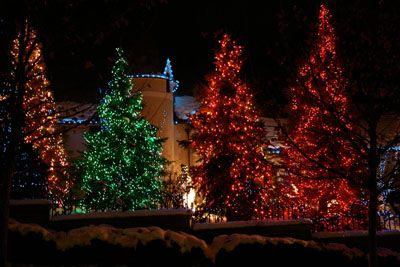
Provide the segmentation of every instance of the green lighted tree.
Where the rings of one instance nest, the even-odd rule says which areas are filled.
[[[83,168],[82,187],[86,194],[85,198],[82,203],[83,207],[86,211],[97,210],[103,211],[110,210],[135,210],[155,207],[160,197],[162,184],[160,178],[164,169],[165,159],[161,156],[162,146],[162,140],[156,136],[157,129],[140,114],[143,108],[141,92],[132,93],[132,82],[126,73],[127,62],[123,59],[123,53],[122,49],[117,49],[117,58],[112,70],[112,78],[109,84],[109,92],[103,99],[98,108],[101,129],[97,132],[84,134],[88,149],[84,152],[84,157],[80,164]]]

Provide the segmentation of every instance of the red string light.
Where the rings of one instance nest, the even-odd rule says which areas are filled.
[[[193,137],[193,147],[203,160],[194,172],[195,180],[199,187],[200,194],[205,198],[204,211],[225,216],[229,219],[242,219],[259,218],[263,216],[261,212],[266,201],[267,196],[265,192],[269,182],[269,170],[261,152],[262,140],[265,135],[264,129],[252,102],[253,97],[247,85],[240,79],[239,74],[243,63],[242,56],[243,48],[235,43],[228,35],[224,35],[220,43],[220,49],[215,56],[215,72],[208,77],[208,86],[205,90],[200,109],[190,120],[197,133]]]
[[[24,49],[29,56],[25,70],[27,70],[23,101],[23,108],[25,112],[25,125],[23,130],[25,135],[25,143],[32,143],[33,147],[38,151],[41,160],[48,165],[48,186],[51,197],[61,205],[72,185],[68,178],[67,169],[68,165],[66,153],[64,148],[61,134],[56,132],[56,127],[58,115],[56,112],[56,107],[53,95],[49,87],[49,82],[46,77],[46,67],[44,63],[41,51],[42,47],[41,43],[37,41],[37,34],[28,23],[24,30],[24,40],[25,46],[21,47],[19,41],[19,37],[14,40],[11,52],[14,66],[17,64],[18,60],[19,49]]]
[[[350,133],[354,130],[349,120],[350,112],[348,96],[346,91],[347,85],[342,69],[337,59],[335,43],[335,32],[330,22],[331,16],[326,6],[321,5],[319,17],[319,24],[316,42],[307,62],[300,68],[296,86],[290,88],[290,114],[292,130],[290,136],[294,144],[288,150],[288,165],[292,173],[291,181],[297,189],[297,203],[303,204],[312,210],[324,215],[330,215],[347,212],[352,204],[357,200],[358,196],[355,189],[343,177],[349,178],[356,173],[360,173],[360,155],[353,147]]]

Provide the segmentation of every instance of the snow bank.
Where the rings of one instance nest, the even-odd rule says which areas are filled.
[[[350,248],[343,244],[337,243],[329,243],[323,245],[325,249],[326,249],[329,251],[334,251],[339,252],[345,255],[350,258],[360,258],[364,256],[364,254],[360,249],[356,248]]]
[[[180,233],[168,230],[166,231],[158,227],[118,229],[107,225],[103,225],[99,226],[90,226],[72,230],[65,234],[58,235],[55,239],[58,249],[65,251],[76,246],[90,246],[93,240],[100,240],[112,245],[118,245],[124,248],[136,248],[138,244],[145,245],[153,241],[159,240],[163,242],[166,246],[170,248],[174,245],[178,245],[182,254],[191,252],[195,248],[199,248],[204,251],[206,248],[205,242],[193,236],[180,232]]]
[[[12,219],[10,219],[9,224],[9,231],[16,232],[20,233],[23,236],[25,236],[32,233],[38,234],[42,236],[43,240],[48,241],[54,240],[53,239],[53,233],[46,229],[36,224],[29,224],[19,223],[16,221]]]
[[[24,236],[30,233],[35,233],[40,235],[45,241],[54,242],[58,250],[65,251],[77,247],[91,246],[93,240],[99,240],[112,245],[118,245],[125,248],[135,248],[139,244],[146,245],[152,241],[159,240],[163,242],[168,248],[178,244],[181,253],[188,253],[195,248],[199,248],[204,251],[208,248],[204,241],[186,233],[164,230],[158,227],[144,227],[120,229],[107,225],[93,226],[89,226],[71,230],[67,232],[57,232],[48,230],[36,224],[24,224],[14,221],[10,221],[9,229],[13,232],[17,232]]]
[[[381,257],[385,258],[389,257],[393,257],[397,258],[400,263],[400,253],[390,250],[391,249],[383,248],[379,247],[378,250],[378,256]]]
[[[265,246],[265,245],[269,244],[274,246],[283,245],[289,246],[294,245],[299,245],[302,247],[309,248],[321,251],[322,247],[317,243],[313,241],[306,241],[292,238],[288,237],[283,238],[277,237],[278,238],[267,237],[256,235],[235,234],[231,235],[222,235],[215,238],[212,243],[207,252],[208,257],[214,261],[218,253],[219,253],[223,250],[227,252],[231,252],[238,248],[239,246],[244,245],[253,244],[251,245],[257,244]]]
[[[186,233],[164,230],[158,227],[146,227],[119,229],[106,225],[84,227],[66,232],[54,232],[32,224],[22,224],[11,220],[10,225],[10,231],[15,238],[16,233],[25,238],[18,238],[18,245],[15,241],[9,251],[16,253],[11,258],[16,259],[27,252],[20,248],[21,244],[26,249],[33,251],[32,255],[42,260],[48,260],[52,257],[59,262],[66,259],[77,262],[100,262],[104,260],[104,256],[115,264],[116,259],[118,263],[131,262],[136,257],[146,261],[151,260],[166,264],[165,256],[170,260],[178,261],[176,266],[237,266],[241,264],[252,265],[250,260],[256,263],[260,260],[266,262],[279,262],[281,266],[305,265],[310,266],[364,266],[367,262],[367,254],[356,248],[350,248],[342,244],[325,244],[313,241],[308,241],[291,238],[275,238],[256,235],[246,235],[242,234],[222,235],[215,238],[211,244],[207,245],[204,241]],[[400,253],[387,249],[379,249],[378,254],[382,266],[400,266]],[[36,234],[49,244],[54,244],[54,246],[42,246],[35,244],[41,240],[31,236]],[[113,258],[113,253],[117,253],[119,258]],[[107,246],[99,246],[98,240]],[[40,251],[34,251],[36,247],[40,247]],[[109,251],[113,251],[106,255],[101,255]],[[149,254],[145,253],[147,247]]]

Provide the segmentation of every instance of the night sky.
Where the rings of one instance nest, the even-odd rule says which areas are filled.
[[[255,1],[176,1],[172,0],[134,1],[110,0],[89,1],[85,0],[65,1],[28,1],[31,19],[38,30],[42,42],[50,80],[57,101],[65,101],[96,102],[100,99],[99,88],[105,87],[109,78],[115,47],[120,46],[125,49],[128,59],[131,73],[155,73],[163,71],[166,58],[171,58],[175,77],[182,83],[177,95],[192,94],[201,91],[205,75],[213,70],[213,55],[219,38],[224,32],[229,33],[244,46],[246,59],[243,71],[243,78],[253,87],[259,107],[263,107],[263,113],[268,113],[265,103],[275,100],[285,103],[284,92],[290,85],[294,83],[298,66],[307,56],[317,21],[318,7],[322,1]],[[368,6],[362,1],[339,1],[327,1],[332,12],[334,25],[337,29],[339,52],[345,66],[349,58],[362,55],[360,46],[371,41],[379,15],[377,11],[380,7],[394,19],[386,21],[392,25],[400,25],[400,21],[395,14],[399,14],[399,5],[388,1],[371,2]],[[18,6],[11,1],[4,10],[18,10]],[[391,32],[392,44],[398,41]],[[5,11],[3,17],[10,17]],[[391,31],[398,32],[398,27]]]

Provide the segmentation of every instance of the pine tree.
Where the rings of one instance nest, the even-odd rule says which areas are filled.
[[[331,16],[325,5],[321,5],[318,30],[315,42],[307,62],[300,67],[296,86],[292,87],[289,92],[290,104],[291,131],[289,134],[291,147],[288,151],[290,170],[294,176],[292,182],[298,189],[299,195],[298,202],[312,207],[321,214],[334,214],[347,211],[352,203],[357,199],[355,192],[344,177],[350,177],[357,173],[361,174],[359,165],[360,159],[359,154],[354,148],[350,138],[353,127],[349,121],[350,111],[346,80],[343,75],[343,71],[337,58],[335,43],[335,32],[330,22]]]
[[[104,211],[109,210],[133,210],[149,208],[153,208],[157,206],[161,193],[161,182],[160,178],[163,173],[165,159],[161,156],[162,148],[162,140],[156,136],[157,129],[141,115],[143,109],[142,92],[132,93],[132,82],[126,73],[127,63],[123,57],[122,49],[117,49],[117,58],[112,70],[112,78],[109,84],[109,93],[103,99],[98,108],[101,128],[98,132],[84,134],[88,149],[84,152],[84,159],[79,163],[84,168],[82,183],[82,188],[86,193],[86,197],[82,203],[85,211],[96,210]]]
[[[30,24],[26,23],[24,28],[20,32],[24,38],[17,37],[13,42],[13,46],[11,51],[14,68],[22,58],[25,65],[25,74],[23,102],[23,106],[25,117],[23,130],[25,143],[31,144],[36,151],[40,158],[48,167],[48,188],[51,198],[61,206],[65,199],[71,186],[71,182],[68,177],[67,170],[68,165],[66,153],[64,148],[61,134],[56,132],[57,117],[55,101],[52,92],[49,87],[49,82],[46,76],[46,68],[41,50],[43,45],[39,42],[36,32]],[[25,153],[20,153],[21,157]],[[20,148],[24,147],[21,143]],[[32,177],[36,176],[32,173]]]
[[[200,100],[201,106],[199,110],[190,120],[195,130],[192,146],[201,157],[201,162],[194,172],[194,179],[205,202],[201,208],[203,213],[209,213],[227,217],[228,220],[235,220],[257,218],[263,218],[263,207],[266,200],[266,190],[269,180],[269,172],[262,155],[262,140],[265,135],[264,129],[252,102],[253,97],[248,87],[241,79],[239,75],[243,61],[242,56],[242,47],[236,44],[228,35],[224,35],[220,43],[221,47],[215,56],[216,69],[208,78],[208,86]]]

